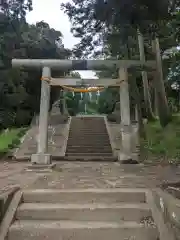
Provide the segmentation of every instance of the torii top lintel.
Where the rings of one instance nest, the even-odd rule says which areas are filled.
[[[121,67],[127,68],[136,67],[141,67],[149,69],[155,69],[156,67],[156,62],[154,61],[148,61],[144,62],[139,60],[71,60],[51,59],[12,59],[12,67],[16,67],[35,68],[39,68],[48,67],[52,69],[67,70],[99,70],[114,69],[112,68],[118,69]]]

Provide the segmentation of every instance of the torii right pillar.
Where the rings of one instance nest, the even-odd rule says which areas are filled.
[[[118,157],[119,161],[124,164],[128,164],[133,162],[132,155],[132,130],[130,112],[130,103],[129,90],[128,77],[128,73],[127,68],[120,68],[119,71],[119,77],[120,81],[122,81],[120,85],[120,104],[121,124],[121,141],[122,139],[121,146],[121,150]]]

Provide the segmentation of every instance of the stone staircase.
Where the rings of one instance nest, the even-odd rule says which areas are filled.
[[[158,228],[154,222],[152,214],[152,210],[148,200],[147,189],[70,189],[66,190],[46,189],[37,189],[35,190],[24,190],[20,203],[15,214],[14,220],[9,229],[7,236],[7,240],[56,240],[60,239],[67,240],[93,240],[91,239],[97,240],[101,239],[106,240],[155,240],[160,239]]]
[[[116,161],[117,160],[113,155],[111,146],[108,133],[106,127],[104,117],[77,116],[79,117],[72,117],[67,145],[66,150],[66,157],[82,158],[91,159],[99,159]]]

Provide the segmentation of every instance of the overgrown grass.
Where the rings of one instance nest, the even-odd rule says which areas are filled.
[[[20,140],[23,135],[24,135],[27,130],[27,128],[19,128],[15,129],[11,129],[1,132],[0,137],[0,154],[1,156],[6,153],[7,153],[12,149],[19,145],[20,144]]]
[[[172,117],[172,122],[169,124],[164,128],[161,127],[158,121],[150,123],[148,123],[145,127],[147,136],[147,140],[142,140],[141,143],[143,148],[142,149],[144,159],[150,161],[154,161],[155,159],[161,161],[165,161],[169,163],[180,163],[180,115],[176,115]]]

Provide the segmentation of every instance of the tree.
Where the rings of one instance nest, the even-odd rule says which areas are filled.
[[[101,56],[102,57],[108,58],[112,57],[116,59],[139,59],[136,32],[138,28],[144,35],[146,40],[148,37],[150,41],[146,41],[145,47],[145,51],[148,55],[147,59],[150,59],[153,55],[152,50],[150,50],[151,40],[156,39],[157,33],[160,37],[162,33],[162,26],[165,25],[163,29],[166,34],[163,38],[165,39],[167,34],[169,37],[170,29],[167,23],[172,20],[173,12],[180,6],[180,1],[165,1],[161,0],[157,3],[147,0],[143,1],[133,0],[123,1],[97,0],[93,1],[87,0],[74,0],[62,5],[63,9],[68,15],[73,25],[72,30],[75,36],[80,37],[81,41],[74,50],[74,54],[78,57],[92,56],[97,57]],[[155,86],[161,96],[158,101],[159,109],[165,109],[159,114],[162,125],[166,125],[170,121],[169,112],[162,76],[159,75],[155,82]],[[172,39],[168,38],[168,41],[164,41],[164,45],[172,44]],[[148,103],[147,107],[150,109],[150,102],[146,95],[146,103]],[[145,91],[148,92],[147,86]]]
[[[28,124],[31,120],[33,115],[39,111],[39,104],[41,84],[40,78],[42,73],[38,70],[12,69],[11,64],[11,58],[68,58],[71,54],[70,50],[64,48],[62,41],[62,36],[61,32],[51,29],[48,24],[44,22],[40,22],[35,25],[30,25],[26,23],[26,11],[31,10],[32,1],[12,0],[14,1],[2,1],[2,10],[0,14],[0,58],[1,62],[0,77],[0,89],[1,93],[0,112],[0,127],[5,128],[13,126],[20,126]],[[51,94],[51,103],[59,97],[59,89],[52,89]],[[53,71],[53,75],[61,76],[64,72]]]
[[[83,52],[92,51],[94,47],[101,46],[108,33],[117,32],[122,28],[125,36],[130,25],[135,30],[138,28],[142,33],[146,33],[148,34],[158,30],[158,26],[162,21],[167,20],[171,17],[170,12],[173,12],[176,7],[179,6],[179,1],[174,1],[174,5],[171,0],[161,0],[157,2],[153,2],[149,0],[140,1],[138,0],[130,0],[126,1],[122,0],[118,1],[112,0],[97,0],[93,1],[89,0],[75,0],[65,3],[67,4],[62,4],[62,7],[69,17],[71,21],[73,26],[72,31],[74,35],[81,38],[81,43],[77,45],[76,54],[81,55],[79,49],[81,48]],[[126,37],[123,39],[127,40]]]
[[[26,15],[27,11],[31,11],[32,9],[32,0],[2,0],[0,5],[1,7],[1,12],[3,12],[3,14],[7,16],[12,20],[16,20],[21,19],[25,20]]]
[[[72,94],[74,93],[70,92],[67,92],[65,96],[67,105],[68,111],[71,116],[74,116],[80,111],[79,106],[80,101],[81,97],[79,93]]]
[[[141,73],[143,85],[144,93],[144,99],[146,107],[146,111],[147,119],[150,120],[155,120],[154,115],[152,110],[151,97],[149,89],[148,75],[147,72],[143,71]],[[140,56],[140,60],[144,61],[144,62],[146,61],[145,56],[144,43],[144,39],[142,34],[138,31],[137,32],[138,36],[139,50]]]
[[[71,72],[70,73],[70,77],[75,78],[76,78],[80,79],[81,77],[80,73],[75,71]]]

